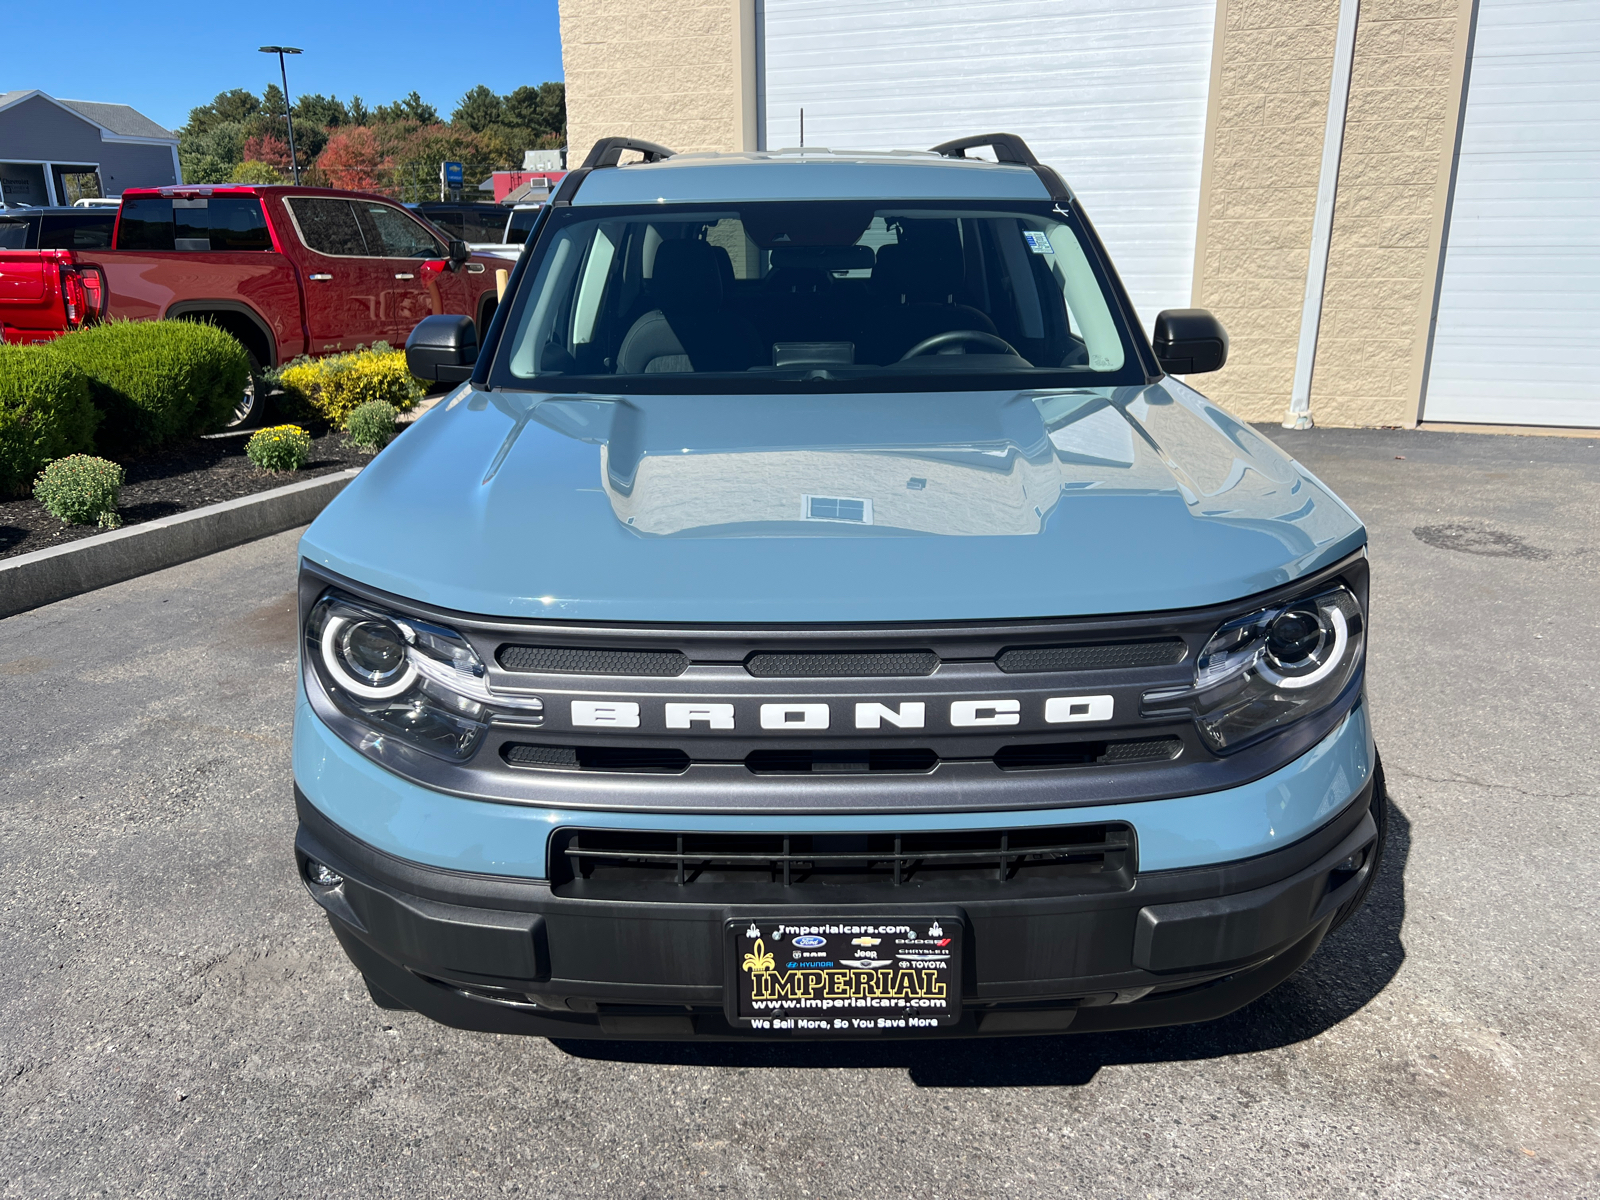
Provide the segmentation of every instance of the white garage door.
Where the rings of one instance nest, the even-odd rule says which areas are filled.
[[[1586,352],[1600,311],[1600,4],[1593,0],[1481,0],[1424,416],[1426,420],[1600,427],[1600,390]]]
[[[1148,329],[1158,310],[1189,305],[1216,0],[763,0],[763,145],[774,148],[799,145],[799,111],[804,107],[806,144],[841,149],[925,148],[959,136],[1003,131],[1021,135],[1041,160],[1056,168],[1083,200]]]

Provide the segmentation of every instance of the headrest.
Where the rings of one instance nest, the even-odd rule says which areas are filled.
[[[891,259],[891,268],[898,290],[905,295],[908,302],[943,303],[963,288],[965,270],[960,239],[954,221],[904,221],[897,252]]]
[[[673,240],[663,242],[657,249],[653,266],[652,289],[658,301],[666,308],[719,308],[723,301],[723,279],[717,256],[728,257],[720,249],[698,240]]]

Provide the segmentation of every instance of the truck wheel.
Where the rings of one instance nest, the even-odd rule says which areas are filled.
[[[410,1011],[409,1006],[399,1001],[375,985],[370,978],[363,976],[364,981],[370,997],[374,1004],[381,1009],[393,1011]]]
[[[1377,828],[1377,833],[1372,849],[1372,857],[1367,877],[1356,893],[1338,909],[1328,930],[1330,935],[1355,913],[1366,900],[1378,877],[1382,865],[1389,822],[1388,813],[1388,800],[1380,758],[1376,764],[1374,786],[1370,809]]]
[[[246,349],[249,365],[249,376],[231,417],[225,424],[224,429],[233,430],[253,428],[261,424],[267,405],[267,386],[262,378],[263,370],[254,352]]]

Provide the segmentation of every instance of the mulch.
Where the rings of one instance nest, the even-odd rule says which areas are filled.
[[[259,471],[244,454],[248,435],[196,439],[143,458],[124,462],[126,481],[120,493],[118,511],[126,527],[368,463],[374,455],[350,444],[343,433],[328,431],[314,437],[306,465],[300,471],[275,474]],[[96,526],[66,526],[30,497],[0,501],[0,559],[31,552],[102,533]]]

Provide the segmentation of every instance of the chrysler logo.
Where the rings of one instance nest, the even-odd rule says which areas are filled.
[[[844,721],[858,730],[925,729],[931,705],[920,700],[890,703],[871,701],[830,703],[809,701],[765,703],[759,705],[758,724],[763,731],[812,732],[833,728],[836,707]],[[944,717],[952,728],[973,728],[1020,725],[1025,716],[1052,724],[1111,721],[1115,707],[1112,695],[1047,697],[1041,711],[1024,713],[1022,701],[1016,698],[963,699],[950,702]],[[729,731],[739,728],[735,705],[727,702],[661,702],[650,715],[667,729]],[[570,703],[573,726],[608,728],[640,728],[644,714],[640,702],[575,700]]]

